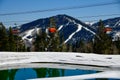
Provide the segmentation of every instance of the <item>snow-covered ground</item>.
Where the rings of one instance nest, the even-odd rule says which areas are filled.
[[[60,52],[21,52],[23,53],[19,52],[0,52],[0,68],[1,70],[7,68],[12,68],[16,66],[15,64],[17,64],[17,67],[21,67],[25,65],[26,64],[26,67],[32,63],[34,64],[34,62],[37,63],[41,63],[45,66],[46,66],[46,65],[42,63],[50,64],[50,63],[53,64],[49,67],[56,67],[53,65],[56,65],[57,68],[59,66],[55,64],[63,64],[65,69],[65,65],[74,65],[78,66],[75,68],[79,68],[77,67],[81,65],[87,66],[91,66],[86,68],[95,69],[94,67],[99,68],[106,68],[106,70],[103,70],[104,72],[93,74],[84,75],[74,76],[58,78],[59,79],[54,78],[50,78],[50,80],[72,80],[81,79],[94,78],[98,77],[96,78],[115,78],[120,79],[120,55],[101,55],[89,53],[76,53]],[[23,64],[25,64],[21,66],[18,65]],[[39,79],[39,80],[43,80],[43,79]],[[71,67],[69,66],[68,66],[69,68]],[[46,79],[44,79],[44,80],[48,80]],[[62,65],[61,67],[63,67]],[[93,67],[91,67],[92,65]],[[71,68],[73,68],[72,66]],[[48,79],[49,80],[49,77]]]

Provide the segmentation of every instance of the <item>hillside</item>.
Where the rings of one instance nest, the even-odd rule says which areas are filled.
[[[69,42],[72,43],[76,42],[77,41],[83,40],[87,41],[92,39],[93,38],[95,34],[95,30],[90,26],[79,20],[67,15],[56,15],[58,16],[53,16],[56,22],[56,27],[59,32],[59,33],[64,35],[65,43]],[[21,34],[27,33],[26,34],[22,36],[25,40],[25,35],[27,40],[28,39],[29,40],[27,37],[31,36],[35,36],[31,34],[32,33],[34,33],[32,32],[36,30],[34,30],[30,33],[27,32],[30,32],[28,31],[36,28],[40,28],[45,30],[44,31],[50,26],[50,19],[52,17],[41,19],[40,19],[33,21],[32,22],[21,25],[20,29],[22,33]]]

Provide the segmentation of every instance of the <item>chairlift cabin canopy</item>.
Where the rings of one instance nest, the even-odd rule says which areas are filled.
[[[104,30],[105,34],[107,32],[111,32],[112,30],[112,28],[108,27],[107,26]]]
[[[14,29],[13,31],[12,29],[12,33],[15,35],[19,33],[20,31],[18,29]]]
[[[50,33],[55,33],[57,31],[56,28],[52,27],[48,29]]]

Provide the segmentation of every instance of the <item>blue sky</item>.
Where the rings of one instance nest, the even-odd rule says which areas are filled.
[[[29,11],[42,10],[58,8],[62,8],[76,6],[82,6],[95,4],[106,3],[120,1],[118,0],[0,0],[0,14],[8,13],[21,12]],[[120,12],[120,4],[113,4],[115,5],[98,6],[86,8],[73,9],[69,10],[64,10],[48,12],[37,13],[27,14],[14,15],[0,16],[0,22],[4,22],[3,23],[6,27],[13,26],[15,22],[18,25],[20,25],[28,22],[31,21],[42,18],[44,18],[60,14],[65,14],[75,17],[92,16],[100,15],[113,14],[119,14]],[[108,18],[119,17],[120,15],[115,15],[113,16],[103,16],[91,18],[77,18],[80,19],[82,21],[92,21],[96,20],[103,19],[103,20]]]

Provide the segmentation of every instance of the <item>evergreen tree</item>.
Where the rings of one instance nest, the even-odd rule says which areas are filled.
[[[0,51],[9,51],[9,46],[7,33],[5,26],[1,23],[0,24]]]
[[[116,41],[114,41],[114,49],[117,49],[114,51],[117,51],[113,53],[116,54],[120,54],[120,40]]]
[[[107,35],[104,31],[105,28],[103,23],[101,19],[98,26],[98,28],[97,35],[94,40],[94,51],[95,53],[104,54],[112,54],[112,46],[111,48],[112,44],[112,40],[111,37]]]
[[[68,50],[65,51],[69,52],[73,52],[73,51],[72,47],[73,49],[72,44],[67,43],[66,45],[66,49]]]
[[[51,43],[52,51],[59,52],[60,52],[61,48],[60,45],[61,45],[60,41],[60,37],[58,32],[57,32],[53,34],[55,35],[51,38],[50,42],[51,40]]]
[[[90,41],[85,43],[85,47],[84,52],[87,53],[93,53],[93,43],[94,42]]]
[[[67,46],[68,45],[64,43],[61,45],[61,49],[60,52],[68,52]]]
[[[14,36],[12,30],[12,28],[10,27],[8,32],[8,36],[9,40],[8,38],[9,46],[9,51],[16,51],[15,41]]]
[[[39,34],[36,35],[36,38],[34,44],[35,51],[47,51],[47,48],[46,50],[48,43],[48,41],[46,33],[42,30],[39,30]]]
[[[17,32],[16,34],[13,33],[13,31],[11,27],[9,28],[9,31],[8,31],[8,37],[9,37],[9,40],[8,41],[9,41],[10,50],[9,51],[17,51],[17,52],[23,52],[23,51],[26,51],[26,47],[25,47],[24,41],[22,40],[22,37],[19,36],[19,32]],[[18,31],[19,31],[19,30]]]
[[[50,20],[50,27],[52,27],[56,28],[56,22],[54,17],[51,17]]]
[[[53,33],[49,32],[50,39],[49,40],[49,50],[52,51],[58,52],[61,51],[60,43],[61,45],[60,40],[60,36],[58,31],[57,30],[55,30],[57,31]],[[55,28],[56,29],[56,24],[54,17],[53,16],[50,20],[50,27],[48,28]]]
[[[7,31],[5,27],[1,22],[0,25],[0,51],[22,51],[23,46],[24,48],[24,43],[20,41],[22,41],[22,38],[17,35],[14,35],[12,32],[12,28],[10,27]]]
[[[78,49],[77,47],[77,52],[81,52],[84,53],[85,51],[85,42],[84,44],[83,40],[79,40],[81,41],[76,45],[79,45]]]
[[[60,37],[60,33],[59,35],[60,45],[60,50],[61,48],[60,52],[68,52],[67,46],[68,45],[64,43],[65,39],[64,41],[64,37],[63,32]]]

